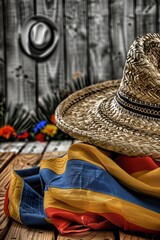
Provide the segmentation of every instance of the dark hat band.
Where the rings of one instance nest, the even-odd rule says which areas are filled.
[[[147,116],[153,118],[160,118],[160,106],[154,105],[154,106],[150,104],[144,103],[143,103],[132,97],[127,96],[119,92],[118,91],[115,97],[115,100],[123,107],[128,110],[135,113]]]

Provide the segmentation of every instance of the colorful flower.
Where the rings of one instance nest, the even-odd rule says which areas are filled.
[[[51,121],[55,126],[56,124],[55,114],[52,114],[51,117]]]
[[[45,141],[45,135],[41,133],[37,133],[39,134],[36,134],[35,139],[36,137],[36,140],[41,142]]]
[[[16,135],[16,133],[13,127],[9,125],[7,125],[1,128],[0,129],[0,136],[4,138],[9,139],[11,137],[15,137]]]
[[[46,126],[47,122],[48,121],[43,120],[38,123],[37,124],[33,129],[34,133],[37,133]]]
[[[28,131],[24,131],[26,132],[19,133],[17,137],[19,139],[25,139],[29,137],[29,135]]]
[[[44,129],[41,130],[42,133],[46,134],[51,137],[53,137],[57,134],[58,130],[58,129],[55,125],[51,124],[47,124]]]

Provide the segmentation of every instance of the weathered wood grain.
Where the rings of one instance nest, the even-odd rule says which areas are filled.
[[[8,229],[9,228],[10,220],[4,213],[3,208],[4,208],[4,204],[5,194],[6,190],[0,186],[0,240],[4,240],[4,236]]]
[[[3,205],[5,193],[9,185],[9,184],[11,177],[11,171],[14,169],[19,169],[32,168],[30,167],[37,165],[40,161],[42,156],[43,155],[39,153],[25,154],[21,153],[11,160],[11,161],[0,174],[0,181],[1,185],[0,185],[3,191],[1,191],[0,200],[0,216],[3,220],[3,227],[0,228],[0,236],[4,236],[4,235],[6,231],[9,226],[8,222],[9,222],[8,216],[7,218],[5,215],[3,209]],[[42,151],[42,146],[41,148],[41,153]]]
[[[30,154],[26,155],[20,154],[12,160],[8,166],[1,172],[0,177],[1,189],[2,187],[3,191],[1,191],[0,204],[0,215],[3,220],[3,225],[0,229],[0,236],[3,236],[9,226],[9,221],[8,217],[4,214],[3,207],[3,205],[5,193],[8,187],[11,177],[11,171],[14,169],[20,169],[29,168],[36,164],[36,163],[40,161],[40,155],[36,154]]]
[[[57,89],[62,87],[63,88],[65,83],[64,74],[64,59],[63,54],[64,50],[63,41],[63,15],[62,0],[57,0],[51,1],[45,0],[47,1],[41,1],[37,2],[37,4],[36,8],[37,14],[42,14],[48,16],[57,26],[59,30],[59,42],[57,47],[53,53],[52,54],[50,58],[41,63],[38,63],[38,93],[39,97],[44,95],[50,93],[54,92]]]
[[[27,57],[21,50],[19,44],[19,35],[22,31],[23,24],[28,18],[34,14],[33,1],[28,0],[22,1],[20,0],[16,1],[6,0],[5,11],[6,20],[5,18],[6,28],[6,59],[7,81],[7,103],[23,103],[29,110],[35,107],[36,100],[35,79],[35,65],[34,61]]]
[[[138,0],[140,1],[136,1],[135,10],[135,22],[136,26],[135,33],[136,31],[136,36],[143,35],[145,31],[144,30],[144,24],[143,17],[144,1],[142,0]]]
[[[87,74],[92,79],[101,80],[121,78],[125,60],[129,47],[136,36],[144,34],[148,32],[159,32],[160,28],[160,5],[159,1],[153,0],[140,1],[132,0],[101,0],[97,1],[93,0],[63,0],[41,1],[19,0],[15,1],[7,0],[3,0],[0,4],[0,93],[7,94],[7,103],[22,102],[29,109],[33,109],[38,101],[38,98],[54,91],[59,88],[64,88],[67,83],[83,74]],[[22,31],[24,22],[35,14],[40,14],[48,16],[58,25],[60,36],[59,44],[56,50],[49,59],[42,63],[35,63],[35,61],[25,55],[20,49],[18,41],[19,35]],[[6,69],[6,82],[4,81],[5,75],[4,69]],[[3,11],[3,4],[6,11]]]
[[[53,231],[50,231],[38,229],[28,228],[14,221],[13,222],[10,227],[9,230],[4,238],[4,240],[37,240],[55,240],[55,236]]]
[[[124,65],[127,53],[125,44],[124,27],[124,1],[122,0],[116,1],[118,0],[111,0],[110,10],[111,22],[111,36],[112,56],[113,74],[112,78],[114,79],[121,78],[122,76]]]
[[[157,5],[156,0],[147,0],[143,2],[145,3],[145,4],[143,12],[144,29],[144,32],[147,33],[154,33],[156,32],[156,28],[157,14],[156,15],[157,9]]]
[[[87,35],[89,43],[88,45],[89,51],[89,64],[90,69],[89,73],[91,79],[98,79],[98,81],[106,80],[112,78],[112,74],[111,51],[112,51],[111,46],[110,25],[110,12],[109,1],[107,0],[93,1],[95,0],[89,0],[88,3],[88,37]]]
[[[28,142],[24,148],[22,149],[21,154],[42,154],[46,147],[48,143],[46,142],[42,142],[35,141],[31,142]]]
[[[65,3],[64,7],[65,15],[65,43],[66,67],[67,67],[66,71],[67,77],[66,75],[67,82],[69,82],[73,79],[74,80],[77,76],[79,77],[87,74],[87,66],[88,62],[87,57],[87,1],[85,0],[67,0],[69,1],[64,1]]]
[[[114,240],[115,238],[113,232],[105,231],[90,231],[90,232],[74,234],[72,234],[64,236],[60,234],[58,236],[57,240]]]
[[[58,158],[62,157],[67,153],[65,152],[48,152],[44,153],[44,155],[42,156],[42,160],[45,160]],[[40,164],[41,163],[37,164],[40,165]]]
[[[150,240],[148,239],[152,240],[156,239],[154,240],[159,239],[155,237],[157,236],[149,236],[146,234],[142,234],[145,236],[139,236],[135,234],[123,233],[125,232],[119,231],[119,240]]]
[[[22,148],[23,148],[26,143],[24,142],[4,142],[6,143],[1,143],[0,146],[0,153],[4,153],[5,151],[5,153],[9,152],[13,152],[16,153],[20,152]]]
[[[158,8],[159,3],[158,1],[152,0],[142,1],[144,0],[138,0],[140,1],[136,1],[135,10],[135,14],[136,32],[136,36],[142,35],[148,33],[152,33],[157,32],[158,28],[159,30],[158,24],[157,24],[159,20],[158,19],[159,14],[158,12],[159,6]]]
[[[12,170],[15,169],[20,169],[29,168],[35,165],[36,165],[37,161],[38,163],[41,157],[41,154],[20,154],[11,160],[11,161],[8,165],[0,174],[0,182],[2,187],[6,189],[7,188],[10,181],[10,175]]]
[[[72,140],[66,140],[62,141],[58,140],[59,141],[51,141],[48,145],[45,150],[45,153],[43,154],[42,159],[53,159],[55,158],[64,156],[71,145],[72,144]]]
[[[134,40],[135,38],[135,12],[134,14],[135,6],[135,1],[133,0],[128,0],[124,2],[124,24],[125,46],[127,53],[128,51],[130,46]]]
[[[19,153],[24,146],[25,144],[25,142],[7,142],[5,143],[1,143],[0,146],[0,172],[2,171],[13,158],[18,153]]]
[[[4,36],[5,34],[4,29],[3,14],[3,3],[4,2],[0,1],[0,97],[2,93],[3,96],[5,92],[5,86],[4,71],[4,46],[5,48],[4,43]]]
[[[160,31],[160,1],[157,1],[157,5],[156,8],[157,6],[156,17],[156,32],[159,33]]]
[[[4,121],[3,118],[3,114],[2,109],[3,103],[5,100],[6,91],[5,76],[5,67],[4,63],[5,59],[5,54],[4,49],[5,51],[5,45],[4,41],[5,37],[4,27],[3,16],[3,1],[0,1],[0,126],[2,126]]]
[[[45,153],[57,151],[58,152],[62,152],[60,151],[66,152],[71,145],[72,144],[72,140],[66,140],[60,141],[62,140],[59,140],[55,141],[51,141],[48,145],[45,151]]]
[[[0,153],[0,172],[4,169],[11,160],[15,155],[15,153],[12,153],[7,152],[3,153]]]

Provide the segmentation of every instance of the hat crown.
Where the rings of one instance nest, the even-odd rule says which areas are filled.
[[[138,100],[151,104],[160,104],[160,34],[148,34],[142,37],[138,37],[133,43],[130,48],[128,53],[127,58],[124,69],[122,81],[120,87],[120,91],[127,95],[134,97]]]
[[[128,53],[127,58],[124,69],[123,76],[120,86],[118,90],[117,97],[119,102],[130,110],[133,111],[138,108],[138,110],[141,113],[147,112],[151,115],[160,116],[160,34],[146,34],[148,35],[138,37],[133,43],[130,48]]]

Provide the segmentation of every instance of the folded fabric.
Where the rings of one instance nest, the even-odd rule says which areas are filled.
[[[10,185],[6,194],[4,210],[6,214],[19,222],[31,227],[42,227],[55,226],[61,233],[80,232],[90,230],[104,230],[111,229],[118,227],[124,230],[156,234],[160,234],[160,171],[159,162],[154,160],[150,157],[129,157],[115,154],[85,143],[78,143],[72,145],[65,156],[61,158],[42,160],[40,166],[25,170],[13,171]]]

